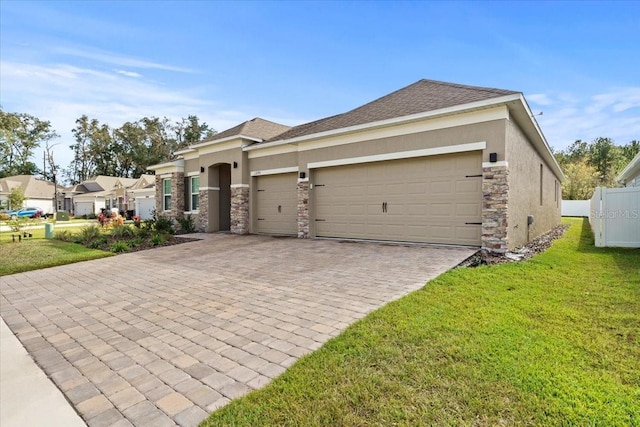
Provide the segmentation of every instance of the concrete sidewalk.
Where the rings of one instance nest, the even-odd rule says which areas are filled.
[[[64,397],[62,393],[36,364],[2,319],[0,319],[0,423],[2,427],[54,426],[67,427],[86,427],[86,425]]]

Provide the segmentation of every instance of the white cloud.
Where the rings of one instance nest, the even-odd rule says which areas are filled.
[[[92,49],[90,50],[77,48],[63,47],[56,47],[51,50],[52,54],[63,55],[86,59],[89,59],[109,64],[125,67],[147,69],[154,69],[185,73],[193,73],[193,70],[187,68],[181,67],[149,61],[142,59],[130,57],[110,52]]]
[[[138,73],[130,71],[122,70],[115,70],[116,73],[129,77],[137,78],[142,77],[142,75]]]
[[[640,87],[624,87],[594,94],[580,94],[558,93],[538,94],[528,97],[533,107],[543,107],[544,115],[536,117],[550,145],[558,150],[567,148],[576,139],[591,141],[598,137],[610,137],[618,144],[625,144],[635,139],[640,140]]]

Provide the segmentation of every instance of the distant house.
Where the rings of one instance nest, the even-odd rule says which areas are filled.
[[[19,175],[2,178],[0,180],[0,206],[6,209],[18,209],[24,207],[37,207],[43,210],[45,213],[50,214],[54,212],[54,206],[53,202],[56,193],[54,184],[48,181],[42,180],[30,175]],[[11,193],[16,188],[21,188],[25,198],[22,206],[9,206],[8,200]]]
[[[124,178],[100,175],[91,178],[66,190],[65,193],[65,206],[77,217],[81,216],[96,215],[100,213],[102,209],[116,210],[123,214],[132,214],[135,210],[135,191],[146,188],[150,185],[154,185],[156,178],[152,175],[143,175],[138,178]],[[144,198],[145,194],[139,192],[139,197]]]
[[[626,187],[640,187],[640,153],[638,153],[624,169],[620,173],[616,178],[617,182]]]

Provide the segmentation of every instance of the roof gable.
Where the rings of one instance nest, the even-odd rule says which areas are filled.
[[[267,140],[276,136],[290,129],[290,127],[257,117],[244,122],[236,126],[219,133],[194,145],[198,145],[240,135],[256,138],[256,139]]]
[[[417,114],[470,103],[520,93],[513,91],[500,89],[470,86],[423,79],[415,83],[384,96],[348,112],[297,126],[279,135],[272,137],[269,141],[283,140],[374,122]]]
[[[49,199],[53,198],[55,188],[53,183],[39,179],[31,175],[19,175],[15,176],[12,176],[0,179],[0,189],[2,193],[10,193],[15,188],[20,187],[24,194],[25,198]]]

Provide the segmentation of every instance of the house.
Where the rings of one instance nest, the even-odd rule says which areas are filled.
[[[54,198],[56,193],[54,184],[48,181],[42,180],[30,175],[19,175],[2,178],[0,180],[0,206],[9,209],[8,202],[9,196],[15,188],[21,188],[24,195],[24,201],[22,206],[11,206],[10,209],[18,209],[22,207],[37,207],[43,210],[46,214],[50,214],[54,212]]]
[[[640,152],[623,169],[616,178],[617,182],[621,184],[623,188],[605,188],[597,187],[590,201],[589,220],[595,239],[595,247],[623,247],[640,248]]]
[[[290,128],[257,117],[180,151],[178,159],[150,167],[156,174],[156,210],[174,218],[188,214],[196,216],[198,229],[205,232],[224,230],[239,233],[376,240],[477,246],[489,251],[504,253],[549,230],[560,222],[562,172],[522,93],[508,90],[471,86],[428,80],[422,80],[347,112]]]
[[[616,178],[617,182],[626,187],[640,187],[640,151],[623,169]]]
[[[102,209],[116,209],[122,214],[135,212],[135,193],[132,191],[144,188],[155,183],[155,177],[152,175],[143,175],[138,178],[127,178],[98,175],[87,180],[70,188],[65,191],[65,205],[70,206],[72,211],[75,216],[81,216],[96,215],[100,213]]]

